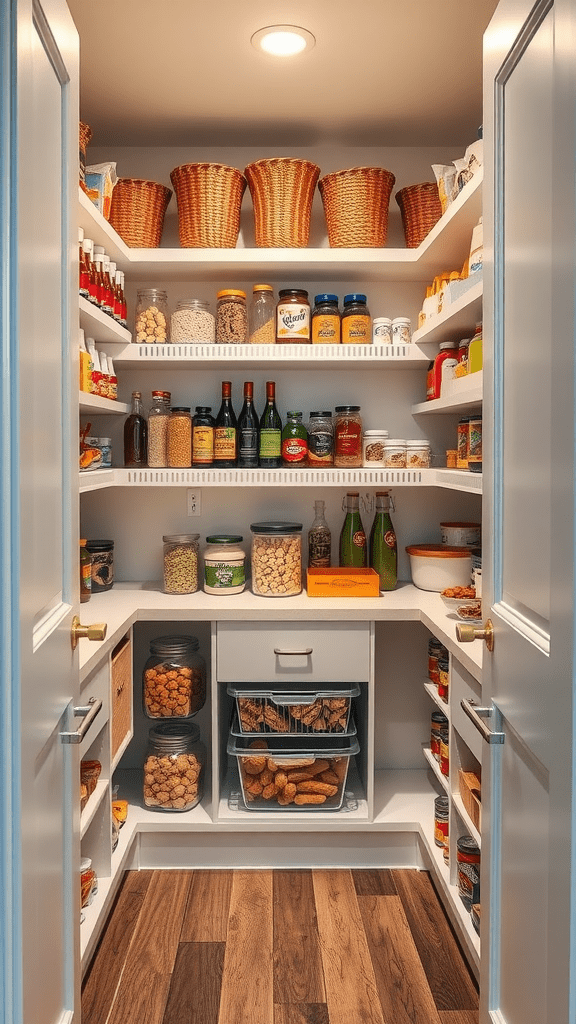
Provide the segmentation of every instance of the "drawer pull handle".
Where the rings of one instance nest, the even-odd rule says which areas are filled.
[[[302,656],[309,656],[313,653],[313,649],[309,648],[300,650],[288,650],[284,649],[274,648],[275,655]]]
[[[102,700],[92,697],[89,701],[87,706],[74,707],[74,718],[82,718],[82,723],[76,731],[66,731],[60,733],[62,743],[80,744],[89,730],[94,720],[101,710],[103,706]]]
[[[491,731],[483,720],[489,718],[493,715],[493,709],[486,707],[479,707],[472,701],[465,699],[461,699],[461,708],[487,743],[492,744],[503,744],[505,739],[505,734],[502,732]]]

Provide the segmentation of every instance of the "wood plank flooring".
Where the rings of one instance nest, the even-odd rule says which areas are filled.
[[[478,993],[428,874],[414,870],[318,870],[156,871],[127,872],[82,988],[82,1024],[478,1024]]]

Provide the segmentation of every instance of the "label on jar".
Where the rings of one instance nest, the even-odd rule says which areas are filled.
[[[283,343],[310,341],[310,309],[308,305],[290,302],[285,304],[279,303],[277,307],[277,341]]]
[[[352,424],[337,428],[336,439],[336,453],[337,457],[342,457],[359,458],[361,454],[361,432],[359,426]]]
[[[194,426],[193,433],[193,459],[194,465],[206,463],[212,463],[214,458],[214,428],[210,426],[201,426]]]
[[[308,449],[306,439],[297,437],[291,437],[282,441],[281,452],[283,460],[288,463],[298,463],[303,464],[306,460]]]
[[[260,458],[279,458],[281,455],[281,431],[273,429],[262,429],[260,433],[260,447],[259,452]]]
[[[245,585],[245,570],[244,563],[238,564],[223,561],[210,564],[206,561],[205,566],[205,579],[206,585],[212,588],[226,590],[231,588]]]
[[[234,460],[236,457],[236,427],[216,427],[214,431],[214,458],[218,460]]]
[[[342,344],[361,344],[371,342],[371,317],[363,314],[353,314],[342,319]]]
[[[308,439],[308,458],[309,464],[332,464],[333,458],[333,437],[330,431],[314,431],[309,432]]]
[[[312,344],[327,343],[340,343],[340,315],[318,314],[312,318]]]

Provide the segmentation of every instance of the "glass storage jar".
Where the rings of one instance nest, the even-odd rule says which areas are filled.
[[[302,571],[301,540],[302,524],[281,522],[261,522],[251,524],[252,540],[251,565],[252,575],[252,589],[254,594],[269,597],[281,596],[285,597],[300,594],[302,590]]]
[[[162,344],[169,341],[169,316],[167,296],[166,291],[154,288],[138,290],[135,316],[135,342],[145,344]]]
[[[216,339],[217,343],[226,343],[239,344],[246,343],[248,335],[248,324],[246,294],[243,290],[225,289],[217,292]]]
[[[366,295],[358,293],[351,293],[344,296],[344,301],[341,324],[342,344],[361,344],[372,343],[372,322],[367,303]]]
[[[148,718],[185,718],[194,716],[204,705],[206,697],[206,668],[204,658],[198,653],[199,641],[195,636],[161,636],[150,642],[150,656],[145,664],[143,672],[143,711]]]
[[[276,304],[272,286],[268,284],[254,284],[249,314],[249,343],[254,344],[274,344],[276,340],[275,317]]]
[[[362,468],[362,420],[360,414],[360,406],[336,406],[335,440],[334,453],[334,466],[342,468]]]
[[[204,554],[205,571],[204,591],[208,593],[218,595],[228,595],[243,592],[245,585],[245,552],[240,546],[243,540],[242,535],[214,535],[206,537],[207,545]]]
[[[308,426],[308,456],[307,461],[309,467],[325,467],[334,465],[334,425],[331,411],[311,411]]]
[[[199,534],[191,535],[163,535],[163,592],[169,594],[189,594],[198,591],[198,572]]]
[[[167,451],[167,463],[169,468],[190,468],[192,463],[192,421],[190,407],[173,407],[168,422]]]
[[[309,298],[307,290],[296,288],[289,288],[279,290],[279,298],[276,308],[276,339],[278,343],[290,344],[299,343],[310,343],[310,322],[311,318]]]
[[[323,293],[315,296],[315,303],[312,313],[312,344],[339,344],[341,340],[341,318],[338,306],[338,295],[330,293]]]
[[[163,391],[152,391],[152,403],[148,417],[147,461],[149,468],[165,468],[167,464],[167,453],[168,423],[170,412],[171,393]]]
[[[397,469],[406,467],[406,443],[405,439],[392,439],[388,438],[384,445],[384,464],[386,468]]]
[[[143,770],[143,805],[161,811],[188,811],[199,803],[203,795],[203,781],[206,758],[206,748],[200,737],[199,727],[195,723],[163,722],[149,730],[148,748]]]
[[[114,540],[87,539],[85,548],[91,557],[91,594],[108,591],[113,587],[114,579]]]
[[[210,303],[197,299],[178,301],[176,310],[171,317],[171,340],[173,344],[190,343],[213,343],[215,339],[215,318],[210,309]]]

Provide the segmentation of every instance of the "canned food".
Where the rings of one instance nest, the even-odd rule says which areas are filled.
[[[466,909],[470,912],[473,904],[479,904],[480,900],[480,849],[472,836],[466,835],[459,838],[457,842],[458,890],[461,899]]]

